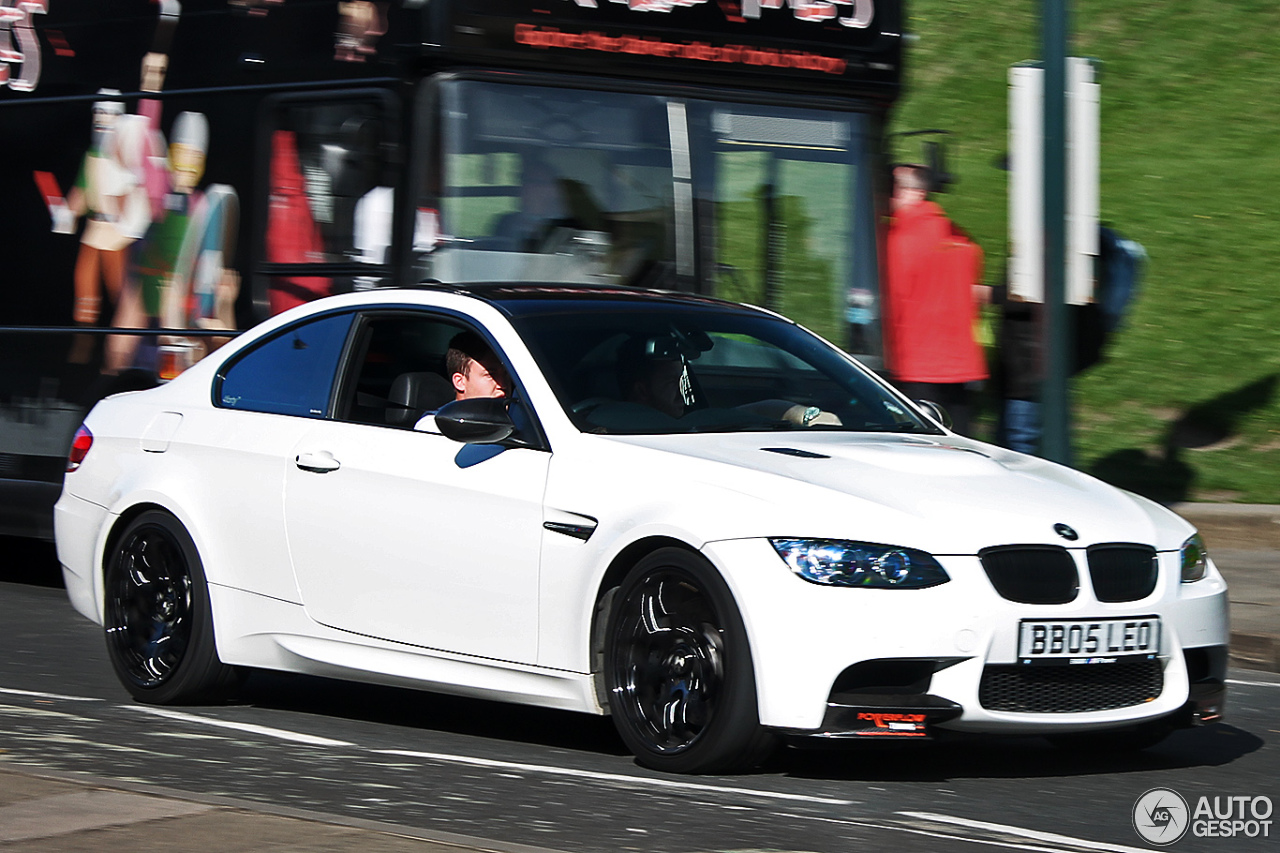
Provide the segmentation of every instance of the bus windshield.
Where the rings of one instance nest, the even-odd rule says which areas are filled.
[[[425,98],[436,106],[435,152],[420,152],[433,166],[418,208],[432,212],[429,242],[418,236],[423,276],[444,281],[533,281],[641,285],[696,291],[774,308],[859,354],[879,352],[871,335],[879,291],[875,283],[874,226],[868,117],[861,113],[681,98],[663,95],[548,87],[454,78],[427,88]],[[865,334],[847,324],[865,317]]]

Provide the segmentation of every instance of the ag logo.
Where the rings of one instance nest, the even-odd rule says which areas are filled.
[[[1190,816],[1186,801],[1176,792],[1167,788],[1154,788],[1143,794],[1134,805],[1132,819],[1135,830],[1148,843],[1160,846],[1169,845],[1181,839],[1188,830]]]

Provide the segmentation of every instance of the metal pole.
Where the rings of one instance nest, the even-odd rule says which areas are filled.
[[[1044,132],[1043,181],[1045,248],[1045,378],[1041,391],[1042,430],[1041,456],[1067,465],[1071,462],[1069,374],[1074,350],[1065,299],[1066,241],[1066,65],[1068,22],[1068,0],[1042,0],[1042,52],[1044,71],[1043,124]]]

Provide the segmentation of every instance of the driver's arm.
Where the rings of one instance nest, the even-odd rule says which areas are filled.
[[[776,421],[783,421],[799,426],[807,427],[816,425],[837,426],[843,425],[841,419],[833,413],[820,410],[816,407],[807,406],[780,399],[768,399],[736,407],[740,410]]]

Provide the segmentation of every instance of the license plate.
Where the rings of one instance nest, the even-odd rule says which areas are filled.
[[[1138,659],[1154,659],[1159,652],[1161,624],[1158,615],[1117,619],[1072,620],[1022,619],[1019,625],[1018,657],[1020,663],[1085,664],[1099,664]]]

